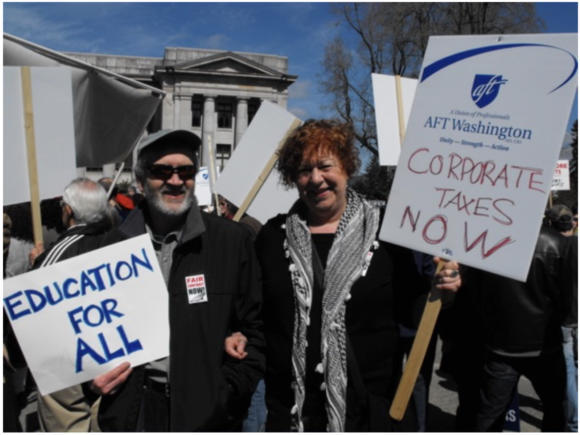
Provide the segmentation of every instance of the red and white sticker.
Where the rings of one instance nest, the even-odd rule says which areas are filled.
[[[205,278],[203,274],[197,275],[186,277],[186,285],[189,303],[189,304],[193,304],[200,303],[208,301],[206,285]]]

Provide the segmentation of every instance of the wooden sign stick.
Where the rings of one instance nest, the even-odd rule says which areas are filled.
[[[401,76],[396,74],[395,78],[397,105],[398,113],[399,127],[400,143],[402,148],[405,135],[405,125],[404,112],[402,91],[401,80]]]
[[[266,164],[250,191],[242,203],[233,219],[235,221],[239,221],[249,207],[265,181],[268,177],[274,166],[278,158],[277,153],[291,133],[303,122],[299,119],[295,119],[286,133],[280,141],[273,154]]]
[[[402,420],[406,410],[431,339],[436,322],[441,309],[441,290],[436,288],[436,282],[434,281],[414,340],[412,348],[406,363],[404,371],[390,409],[390,416],[394,419],[398,421]],[[445,261],[441,260],[437,266],[436,274],[442,270]]]
[[[32,214],[33,234],[35,246],[42,245],[43,241],[40,205],[40,200],[37,163],[34,121],[34,115],[32,99],[32,91],[30,67],[21,67],[22,93],[23,97],[24,119],[24,123],[27,155],[28,171],[30,190],[30,198]]]
[[[398,421],[402,420],[406,410],[429,345],[433,332],[441,307],[441,291],[436,288],[434,282],[431,289],[412,348],[406,363],[405,368],[390,409],[390,416],[394,419]],[[401,146],[402,147],[405,134],[405,124],[401,80],[400,76],[396,74],[395,78],[399,127]],[[443,259],[437,266],[436,274],[440,272],[444,264]]]

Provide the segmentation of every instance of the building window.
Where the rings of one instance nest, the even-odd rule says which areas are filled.
[[[258,110],[258,107],[260,107],[256,104],[249,104],[248,107],[248,125],[251,123],[254,117]]]
[[[202,102],[196,102],[194,101],[191,108],[192,112],[192,127],[201,127],[202,107]]]
[[[228,144],[217,144],[216,153],[216,162],[219,166],[221,172],[224,168],[231,155],[232,146]]]
[[[232,129],[232,124],[233,104],[217,104],[218,122],[218,128],[223,129]]]

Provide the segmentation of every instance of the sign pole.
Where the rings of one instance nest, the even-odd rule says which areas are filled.
[[[37,159],[36,154],[36,143],[34,125],[34,116],[32,98],[31,71],[29,67],[21,67],[22,90],[24,113],[24,121],[26,144],[28,169],[33,227],[33,234],[35,246],[42,245],[43,243],[41,214],[40,207],[40,197],[38,181]]]
[[[407,360],[403,374],[390,409],[390,416],[394,419],[398,421],[402,420],[406,410],[429,345],[441,308],[441,291],[435,287],[435,281],[431,289],[413,344],[411,351]],[[401,79],[399,75],[395,76],[399,129],[401,147],[403,146],[405,131],[404,111],[402,94]],[[444,264],[443,259],[437,266],[436,274],[440,272]]]
[[[412,393],[433,333],[437,319],[441,309],[441,290],[437,289],[434,280],[413,344],[410,354],[406,363],[405,368],[390,409],[390,416],[394,419],[398,421],[402,420],[409,402]],[[436,274],[441,271],[445,261],[441,260],[437,267]]]
[[[299,127],[302,121],[298,119],[295,119],[286,133],[279,143],[271,157],[266,164],[246,197],[239,207],[237,212],[233,219],[235,221],[239,221],[249,207],[262,186],[268,177],[274,166],[278,158],[277,152],[283,145],[288,137],[295,129]]]
[[[397,103],[399,126],[400,144],[402,149],[405,134],[405,125],[404,112],[402,91],[401,80],[401,76],[396,74],[395,78],[396,90]]]

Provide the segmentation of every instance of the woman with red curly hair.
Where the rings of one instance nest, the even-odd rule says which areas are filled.
[[[267,431],[362,431],[415,430],[415,424],[394,427],[388,415],[388,404],[396,388],[400,368],[394,359],[398,338],[398,322],[409,323],[403,318],[405,301],[413,293],[429,286],[415,266],[411,251],[378,240],[380,212],[347,186],[349,178],[356,173],[360,163],[352,129],[349,125],[329,120],[309,120],[292,133],[279,152],[278,169],[283,184],[297,189],[300,198],[287,213],[269,220],[258,236],[256,247],[262,270],[264,298],[263,312],[266,341],[266,377]],[[448,262],[439,277],[441,289],[456,291],[461,281],[453,271],[459,268],[456,262]],[[401,290],[407,294],[396,294]]]

